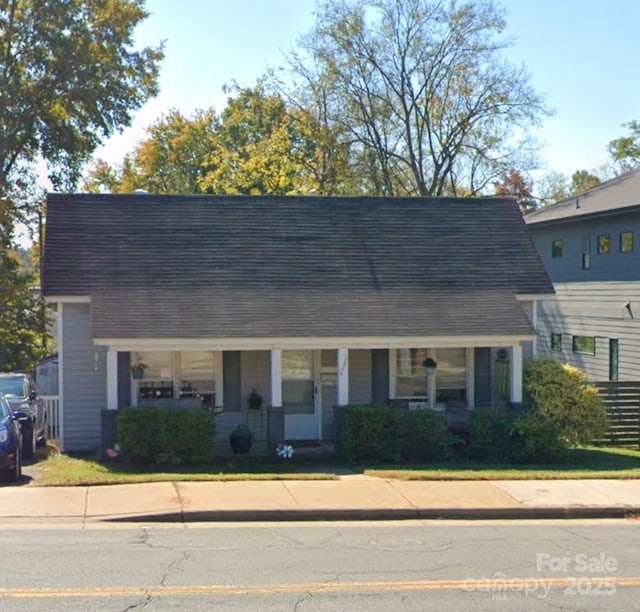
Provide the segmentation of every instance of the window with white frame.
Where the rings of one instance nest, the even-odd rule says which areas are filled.
[[[438,401],[466,400],[467,372],[466,348],[442,348],[436,350],[436,358],[437,364],[436,375],[436,397]]]
[[[144,364],[144,373],[141,380],[136,380],[137,386],[137,397],[142,400],[180,398],[181,397],[202,397],[203,407],[212,408],[215,403],[215,364],[214,351],[185,351],[181,352],[161,351],[141,351],[131,353],[131,364]]]
[[[439,348],[429,352],[438,364],[435,373],[435,387],[437,401],[466,400],[467,369],[466,348]],[[422,398],[428,399],[428,377],[422,363],[429,353],[427,348],[413,348],[411,349],[397,349],[395,360],[395,399]]]
[[[179,370],[180,374],[179,379],[179,397],[200,397],[203,401],[203,407],[208,408],[213,408],[215,401],[215,375],[214,356],[213,352],[207,351],[183,351],[178,356],[180,366]]]
[[[131,364],[144,364],[144,373],[141,380],[138,381],[137,395],[139,399],[165,399],[175,397],[173,380],[174,378],[174,358],[172,352],[152,351],[143,351],[131,353]]]
[[[423,348],[412,348],[410,349],[396,349],[396,355],[395,372],[396,376],[395,383],[395,394],[396,398],[428,398],[428,380],[423,363],[424,360],[427,356],[427,349]]]

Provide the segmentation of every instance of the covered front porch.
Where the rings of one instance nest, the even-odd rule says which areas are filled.
[[[281,441],[330,441],[335,439],[335,408],[352,404],[390,404],[407,409],[432,409],[446,414],[465,413],[475,407],[507,402],[518,405],[522,400],[522,344],[529,338],[443,339],[409,339],[354,341],[348,346],[337,346],[329,340],[291,339],[277,343],[270,339],[268,348],[254,343],[241,346],[218,343],[150,340],[109,343],[105,348],[106,360],[107,409],[113,411],[125,406],[164,405],[174,408],[199,407],[216,414],[216,438],[222,442],[239,423],[248,424],[256,441],[274,445]],[[437,363],[434,373],[427,373],[423,363],[428,356]]]

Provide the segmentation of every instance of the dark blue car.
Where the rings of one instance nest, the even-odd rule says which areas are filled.
[[[9,404],[4,395],[0,394],[0,470],[7,480],[11,482],[18,482],[21,476],[22,460],[22,437],[21,430],[18,419],[14,414]]]

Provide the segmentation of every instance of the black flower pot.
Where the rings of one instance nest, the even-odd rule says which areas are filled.
[[[246,454],[250,451],[252,444],[252,436],[229,436],[229,440],[232,451],[235,454]]]

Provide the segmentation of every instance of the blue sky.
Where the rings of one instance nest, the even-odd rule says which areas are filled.
[[[509,53],[512,62],[525,65],[538,92],[545,95],[547,104],[556,111],[534,134],[546,144],[541,155],[547,169],[571,173],[578,169],[593,169],[607,161],[607,143],[625,132],[621,124],[640,117],[640,46],[637,41],[640,18],[640,1],[630,0],[503,0],[501,4],[507,9],[508,33],[515,41]],[[137,32],[137,42],[146,45],[166,40],[166,55],[161,74],[161,93],[138,113],[132,127],[110,140],[97,154],[111,162],[119,162],[144,134],[144,128],[173,106],[189,115],[194,109],[212,106],[221,111],[225,101],[222,86],[234,79],[242,86],[251,86],[268,68],[282,63],[282,55],[313,23],[314,0],[147,0],[146,6],[151,15]]]

